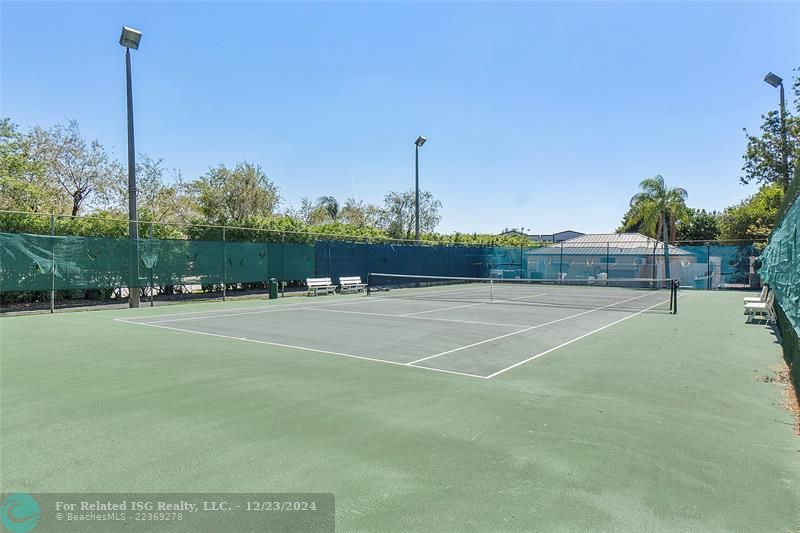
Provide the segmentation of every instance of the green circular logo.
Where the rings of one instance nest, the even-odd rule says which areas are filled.
[[[35,528],[40,518],[40,508],[36,500],[28,494],[22,493],[14,493],[9,495],[0,502],[0,520],[7,531],[14,533],[27,533]]]

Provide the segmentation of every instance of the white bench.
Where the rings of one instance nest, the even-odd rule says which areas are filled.
[[[322,294],[331,294],[335,293],[336,285],[332,284],[331,278],[306,278],[307,289],[307,296]]]
[[[743,300],[744,304],[751,303],[755,303],[764,302],[768,293],[768,287],[765,283],[758,297],[748,296],[750,297],[744,297]]]
[[[748,314],[746,307],[747,304],[752,303],[763,303],[766,301],[766,297],[768,293],[768,287],[765,283],[762,288],[762,289],[758,297],[749,296],[743,298],[743,302],[745,307],[744,314]]]
[[[359,292],[363,292],[366,288],[366,284],[362,282],[361,278],[358,276],[353,276],[349,277],[339,277],[340,291],[342,293]]]
[[[768,322],[773,323],[776,321],[775,313],[773,308],[774,300],[774,291],[769,291],[764,302],[753,302],[745,304],[745,312],[748,314],[747,323],[751,323],[755,319],[756,315],[764,315]]]

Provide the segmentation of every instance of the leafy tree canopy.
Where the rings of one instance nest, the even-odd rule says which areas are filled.
[[[782,185],[778,183],[761,186],[758,192],[734,206],[725,209],[720,217],[719,224],[720,229],[719,238],[726,241],[739,239],[748,240],[766,239],[771,233],[774,227],[776,215],[784,197]]]
[[[794,100],[786,104],[786,134],[788,149],[788,170],[783,161],[783,146],[780,115],[779,110],[770,111],[762,116],[762,122],[759,135],[750,134],[745,128],[747,142],[740,181],[744,184],[754,183],[763,184],[779,183],[785,191],[789,184],[788,176],[792,175],[797,162],[800,145],[800,115],[800,77],[796,76],[789,91],[794,93]],[[796,110],[792,113],[792,104]]]
[[[58,191],[56,210],[60,212],[66,211],[75,216],[89,208],[100,208],[108,204],[113,191],[118,190],[125,178],[121,165],[107,153],[102,145],[96,140],[89,142],[80,133],[78,123],[71,119],[65,125],[57,124],[49,129],[36,127],[26,136],[30,149],[30,156],[41,165],[42,174],[41,187],[48,191]]]
[[[719,224],[720,214],[715,211],[708,212],[704,209],[695,209],[689,208],[685,219],[678,222],[677,229],[677,241],[712,241],[717,239],[719,234]]]
[[[407,239],[413,239],[415,232],[416,222],[415,191],[411,189],[404,192],[391,192],[385,196],[381,225],[393,237]],[[420,233],[433,231],[441,220],[440,210],[443,204],[434,197],[430,191],[420,191],[419,197],[420,201],[419,211],[420,215]]]
[[[631,198],[628,211],[623,219],[622,232],[636,231],[658,240],[675,240],[676,236],[678,223],[687,219],[689,213],[685,201],[688,195],[685,189],[667,187],[662,176],[658,175],[654,177],[644,179],[640,184],[641,191]]]
[[[251,217],[272,215],[280,202],[279,189],[259,166],[248,162],[241,162],[231,169],[223,164],[209,169],[206,173],[193,183],[199,209],[207,223],[220,224],[238,224]]]

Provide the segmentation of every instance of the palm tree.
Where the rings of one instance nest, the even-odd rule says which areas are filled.
[[[632,197],[630,201],[631,215],[628,225],[639,224],[640,229],[644,234],[656,239],[654,253],[659,241],[663,242],[665,265],[665,278],[670,279],[669,242],[675,240],[676,236],[677,221],[685,219],[688,214],[688,209],[685,202],[688,195],[686,190],[682,188],[667,188],[662,176],[657,175],[653,177],[644,179],[640,184],[641,191]]]
[[[317,199],[317,208],[322,207],[329,215],[333,222],[336,222],[339,214],[340,208],[338,201],[332,196],[322,196]]]

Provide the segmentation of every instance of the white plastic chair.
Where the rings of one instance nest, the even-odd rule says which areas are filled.
[[[774,301],[774,292],[770,290],[764,302],[757,302],[747,303],[745,306],[745,310],[748,314],[747,323],[751,323],[755,319],[756,315],[764,315],[768,322],[773,323],[776,321],[775,315],[773,307]]]
[[[753,296],[743,298],[743,303],[748,304],[746,303],[765,302],[768,291],[768,286],[764,285],[758,297],[751,297]]]

